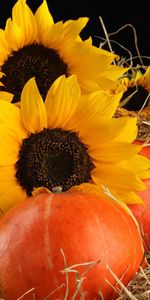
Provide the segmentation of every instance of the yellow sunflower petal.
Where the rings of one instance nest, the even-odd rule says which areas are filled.
[[[51,49],[60,50],[63,40],[63,22],[61,21],[50,26],[50,28],[46,30],[46,31],[42,36],[41,34],[41,39],[43,43],[44,46],[49,48]]]
[[[98,186],[92,183],[83,183],[79,185],[76,185],[70,188],[68,192],[73,192],[75,191],[84,192],[89,194],[96,195],[104,197],[104,190],[102,186]]]
[[[25,129],[22,125],[21,123],[20,110],[18,107],[6,101],[1,100],[0,103],[0,120],[1,132],[6,133],[6,131],[14,137],[19,142],[23,139],[27,137],[27,133]]]
[[[18,158],[18,154],[20,149],[20,145],[18,141],[12,136],[11,137],[11,132],[8,131],[10,130],[5,130],[5,127],[3,131],[1,130],[1,126],[0,128],[0,165],[4,166],[5,165],[12,164],[16,163],[16,162]]]
[[[128,205],[133,204],[139,204],[144,205],[143,199],[138,195],[136,194],[138,193],[131,192],[129,195],[127,194],[126,200],[127,198],[126,202]]]
[[[110,142],[106,144],[100,143],[100,145],[94,147],[90,147],[89,152],[90,156],[95,159],[100,161],[107,162],[113,162],[111,163],[118,161],[125,160],[129,157],[136,156],[134,155],[141,151],[141,146],[134,145],[129,143],[121,142]]]
[[[108,68],[103,71],[103,76],[109,78],[109,79],[115,81],[113,80],[117,80],[129,70],[129,68],[124,68],[120,66],[114,65],[110,65]]]
[[[27,196],[24,190],[19,185],[15,184],[14,185],[14,186],[10,188],[8,184],[8,188],[4,194],[0,196],[0,211],[3,212],[7,211],[9,209],[15,205],[22,202],[26,199]]]
[[[99,162],[99,166],[92,170],[92,178],[95,183],[95,184],[100,185],[102,184],[107,187],[111,190],[112,189],[119,193],[121,190],[121,192],[126,191],[139,191],[145,189],[145,185],[143,181],[137,176],[130,171],[120,167],[115,167],[115,165],[101,162],[101,165]]]
[[[78,79],[82,92],[82,94],[88,94],[93,92],[98,91],[100,90],[100,86],[99,85],[92,77],[90,79],[90,73],[86,76],[82,76],[82,73],[80,76],[80,73],[77,68],[73,68],[76,70],[71,69],[71,72],[73,72],[78,75]]]
[[[7,165],[5,166],[0,166],[0,182],[3,184],[0,184],[0,192],[1,190],[1,189],[3,185],[4,182],[11,181],[15,178],[16,170],[14,166],[15,165]]]
[[[116,194],[115,196],[118,200],[122,202],[123,200],[127,205],[134,204],[143,204],[143,201],[140,196],[136,193],[132,191],[128,193]]]
[[[98,77],[97,81],[100,89],[108,91],[106,90],[113,90],[113,91],[117,90],[118,86],[117,81],[110,79],[104,76],[102,72],[101,76]]]
[[[11,19],[9,18],[6,23],[5,31],[7,40],[11,49],[15,51],[19,50],[18,49],[23,47],[25,42],[25,38],[21,29],[17,24],[13,23]]]
[[[37,24],[34,15],[26,3],[26,1],[24,0],[18,0],[16,4],[14,6],[12,10],[12,19],[13,23],[17,25],[21,30],[23,35],[24,35],[24,45],[32,43],[35,41],[36,41],[37,33]]]
[[[0,137],[3,138],[3,137],[5,138],[9,137],[19,144],[23,143],[22,142],[22,140],[18,138],[18,137],[14,129],[9,127],[5,127],[4,125],[0,124]]]
[[[61,49],[61,54],[64,60],[67,64],[69,66],[69,70],[70,74],[76,74],[78,78],[80,84],[82,88],[84,93],[91,92],[101,89],[99,88],[104,89],[103,84],[101,87],[99,77],[110,65],[116,56],[112,54],[106,52],[90,44],[87,40],[81,42],[77,40],[75,40],[75,41],[66,46]],[[111,86],[113,81],[108,78],[107,79],[107,83],[105,83],[105,89],[108,89],[108,82]],[[94,80],[96,84],[95,86],[94,84]],[[96,87],[97,84],[97,89]],[[106,87],[107,84],[107,88]]]
[[[64,59],[65,57],[67,62],[71,61],[71,68],[70,66],[71,73],[76,73],[77,69],[79,69],[80,75],[81,76],[87,76],[87,75],[96,79],[99,75],[101,73],[106,69],[113,60],[114,56],[105,55],[101,50],[96,47],[90,45],[88,41],[80,42],[76,41],[69,46],[64,49],[63,48]],[[78,55],[75,54],[78,53]],[[83,63],[84,60],[84,65]]]
[[[118,55],[104,49],[100,48],[98,48],[100,51],[101,55],[107,56],[110,61],[110,63],[114,61],[114,59],[119,59],[119,56]]]
[[[10,180],[5,177],[5,180],[3,180],[1,185],[0,186],[0,198],[5,192],[6,194],[6,190],[7,192],[9,188],[10,189],[14,187],[15,184],[16,186],[16,182],[15,177]],[[5,168],[6,167],[2,167],[4,170]],[[1,169],[0,167],[0,171]]]
[[[125,121],[124,125],[122,129],[123,130],[119,132],[121,133],[116,137],[118,141],[120,141],[129,142],[129,143],[134,141],[137,137],[138,130],[137,123],[137,118],[135,117],[123,117],[120,119],[124,119]]]
[[[143,170],[139,173],[141,174],[137,173],[140,175],[137,175],[141,177],[139,178],[143,179],[141,180],[148,179],[150,178],[150,169],[148,170]]]
[[[3,72],[0,72],[0,78],[2,78],[4,74]]]
[[[105,70],[98,76],[98,80],[97,81],[99,85],[99,87],[105,90],[111,89],[115,91],[118,89],[119,89],[120,85],[118,87],[118,80],[119,80],[121,76],[125,74],[129,68],[125,68],[115,65],[111,65],[107,67],[109,68],[105,68]],[[121,91],[121,88],[120,89]]]
[[[73,75],[67,78],[63,75],[58,78],[53,84],[49,90],[49,91],[46,97],[45,104],[47,112],[48,126],[50,128],[54,128],[61,127],[70,119],[77,107],[80,95],[80,89],[75,75]]]
[[[80,130],[83,126],[85,130],[86,127],[90,128],[88,127],[96,126],[102,118],[111,118],[113,115],[116,109],[117,108],[122,94],[118,94],[110,95],[111,94],[104,92],[106,91],[99,91],[86,95],[82,95],[77,110],[70,120],[69,119],[69,124],[67,124],[67,128],[73,130]]]
[[[38,29],[39,41],[42,41],[43,33],[45,33],[48,28],[52,25],[54,24],[53,18],[49,11],[48,6],[46,0],[44,0],[42,4],[40,5],[35,14],[36,22],[37,20]]]
[[[78,134],[82,141],[85,145],[98,145],[101,143],[107,143],[113,141],[117,141],[130,142],[130,140],[134,140],[135,139],[135,135],[133,136],[134,131],[135,133],[136,128],[136,124],[133,119],[134,118],[130,118],[126,117],[127,118],[117,118],[101,119],[97,120],[97,124],[92,127],[88,126],[88,124],[84,124],[83,128],[78,128]]]
[[[82,17],[76,20],[70,20],[66,21],[63,25],[64,31],[64,39],[65,43],[67,43],[72,40],[75,40],[78,36],[83,28],[84,28],[87,23],[89,19],[86,17]]]
[[[122,96],[122,93],[112,94],[107,93],[109,92],[103,91],[98,91],[96,92],[91,94],[86,97],[87,105],[89,109],[89,112],[92,111],[94,106],[97,111],[95,114],[95,118],[96,116],[99,118],[112,118],[119,104],[119,102]],[[83,96],[83,100],[84,98],[86,96]]]
[[[5,30],[4,30],[0,28],[0,32],[1,46],[4,50],[5,48],[5,51],[8,51],[7,56],[9,54],[10,50],[7,40],[5,34]]]
[[[0,91],[0,101],[3,100],[10,102],[12,101],[14,95],[10,93],[4,91]]]
[[[137,154],[132,157],[127,157],[126,160],[122,161],[117,163],[116,167],[120,166],[129,170],[133,172],[142,179],[150,178],[150,160],[142,155]]]
[[[149,66],[146,71],[142,79],[144,79],[142,81],[144,82],[141,83],[144,88],[145,86],[145,88],[149,93],[150,91],[150,66]]]
[[[138,204],[136,203],[140,204],[143,204],[143,200],[142,199],[138,194],[134,192],[129,192],[131,193],[126,194],[126,203],[129,204]]]
[[[22,91],[21,98],[21,109],[20,107],[21,112],[21,116],[22,122],[24,126],[28,132],[33,133],[39,132],[43,130],[43,128],[47,128],[47,117],[44,102],[39,92],[34,78],[31,78],[25,85]]]
[[[135,72],[137,73],[133,72],[132,78],[128,80],[131,82],[131,86],[133,83],[133,86],[135,86],[137,82],[141,80],[142,78],[143,80],[143,75],[141,71],[139,70],[140,71]]]
[[[0,64],[2,65],[6,59],[7,59],[9,54],[10,54],[10,48],[6,39],[5,32],[4,30],[0,29]]]

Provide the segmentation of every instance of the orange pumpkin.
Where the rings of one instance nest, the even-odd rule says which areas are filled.
[[[141,231],[143,239],[144,246],[146,253],[149,253],[150,249],[150,178],[142,181],[146,182],[145,183],[147,189],[143,191],[138,192],[139,197],[140,196],[143,201],[144,205],[139,204],[135,204],[129,205],[129,207],[132,212],[134,216],[137,220],[139,224]],[[140,152],[140,154],[150,159],[150,146],[148,145],[149,146],[144,146]],[[138,140],[135,140],[134,144],[142,144],[142,142]]]
[[[150,250],[150,179],[144,180],[145,183],[147,188],[146,190],[138,192],[139,196],[140,196],[144,203],[144,205],[138,204],[129,205],[129,207],[137,221],[138,221],[141,231],[142,237],[143,235],[143,240],[145,251],[148,253]]]
[[[23,203],[9,210],[0,220],[0,296],[5,299],[10,300],[15,300],[23,294],[27,293],[23,299],[32,300],[35,293],[35,300],[41,300],[50,294],[49,300],[64,299],[66,294],[70,300],[77,293],[76,299],[81,299],[81,293],[85,293],[87,300],[100,299],[99,291],[101,291],[105,300],[117,298],[111,285],[118,286],[115,279],[110,270],[126,285],[133,277],[138,269],[143,257],[143,248],[139,228],[130,215],[118,204],[112,201],[84,193],[76,192],[65,193],[55,194],[44,193],[29,198]],[[62,272],[66,267],[70,267],[69,271]],[[78,287],[82,281],[81,288]]]
[[[144,147],[143,147],[140,153],[150,159],[150,146],[146,146]]]
[[[140,154],[150,159],[150,144],[146,144],[148,145],[143,146],[142,151],[141,149]],[[143,142],[139,140],[135,140],[134,143],[137,144],[141,145],[145,142]]]

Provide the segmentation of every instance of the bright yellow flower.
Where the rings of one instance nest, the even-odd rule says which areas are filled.
[[[112,95],[107,92],[102,91],[98,91],[85,95],[81,95],[80,87],[77,81],[76,75],[72,75],[67,78],[63,74],[51,86],[47,94],[44,102],[39,92],[34,78],[31,78],[25,85],[21,94],[20,108],[6,101],[1,100],[0,119],[0,207],[1,211],[5,211],[17,203],[23,201],[26,197],[31,195],[35,188],[44,187],[53,192],[57,187],[61,187],[62,191],[78,190],[105,195],[105,188],[109,189],[110,192],[121,201],[129,203],[141,202],[141,199],[136,195],[136,191],[146,189],[142,179],[148,177],[150,164],[149,160],[138,154],[142,146],[131,144],[137,135],[136,118],[112,118],[120,100],[121,94]]]
[[[34,15],[24,0],[18,0],[12,10],[12,18],[7,19],[5,30],[0,29],[0,76],[1,80],[0,85],[0,98],[8,101],[19,102],[21,92],[24,85],[30,78],[35,77],[41,96],[45,99],[48,90],[55,79],[64,74],[68,77],[73,74],[76,74],[83,93],[87,93],[101,89],[115,88],[118,77],[125,73],[127,69],[111,64],[118,56],[107,51],[98,48],[92,45],[91,37],[83,42],[80,36],[80,33],[88,21],[88,18],[84,17],[74,20],[62,21],[55,23],[49,11],[45,0],[42,2]]]
[[[124,92],[120,102],[120,106],[122,110],[123,113],[123,110],[125,115],[127,111],[129,115],[133,113],[133,115],[139,114],[145,118],[150,120],[150,67],[147,67],[144,73],[139,70],[135,70],[132,75],[128,76],[123,76],[125,77],[120,80],[119,81],[119,89],[124,88]]]
[[[118,87],[116,91],[123,91],[123,95],[120,101],[119,107],[117,109],[115,113],[115,117],[128,116],[134,117],[137,116],[138,132],[137,139],[147,143],[150,139],[150,67],[147,67],[144,72],[145,73],[141,72],[139,68],[133,69],[132,73],[127,75],[123,78],[119,80],[119,82]]]

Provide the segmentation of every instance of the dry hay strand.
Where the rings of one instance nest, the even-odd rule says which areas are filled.
[[[127,58],[124,56],[115,61],[114,64],[124,67],[129,67],[130,71],[134,77],[135,72],[141,69],[142,69],[146,70],[147,66],[144,65],[144,60],[148,60],[150,60],[150,56],[142,56],[138,45],[138,40],[137,33],[135,28],[132,24],[128,23],[124,25],[115,31],[110,33],[107,32],[106,27],[103,20],[101,16],[99,18],[105,37],[105,38],[99,36],[95,36],[98,38],[102,41],[98,47],[102,48],[106,45],[108,45],[109,51],[113,53],[114,53],[113,49],[113,45],[117,45],[121,49],[127,54]],[[150,140],[150,94],[148,94],[141,108],[138,112],[134,111],[130,111],[122,107],[121,102],[115,113],[114,117],[122,117],[124,116],[137,117],[137,121],[138,131],[137,139],[144,142],[148,139]],[[137,55],[133,56],[131,50],[126,47],[112,38],[125,29],[129,29],[132,31],[133,37],[133,41]],[[128,96],[127,99],[124,99],[123,104],[127,103],[138,90],[138,86],[136,86],[135,89],[134,93]],[[140,62],[135,65],[134,64],[134,60]],[[148,65],[149,65],[149,61],[148,61]],[[126,76],[126,74],[122,76]]]
[[[134,61],[138,59],[140,63],[136,68],[145,68],[143,61],[143,59],[150,60],[150,56],[142,56],[139,50],[136,30],[132,24],[126,24],[114,32],[108,34],[102,18],[103,17],[99,17],[105,36],[105,38],[99,36],[95,36],[103,41],[101,42],[99,47],[101,48],[108,44],[110,52],[114,53],[113,49],[112,44],[115,44],[125,51],[129,57],[122,57],[118,60],[113,61],[115,65],[121,66],[130,67],[134,74],[135,67],[133,67]],[[50,300],[51,298],[59,289],[66,288],[66,292],[63,300],[75,300],[78,295],[80,295],[80,300],[86,300],[86,291],[82,290],[82,285],[88,271],[96,265],[100,260],[93,262],[89,262],[82,264],[78,264],[68,267],[67,265],[66,258],[62,249],[61,250],[64,260],[64,269],[59,272],[66,274],[65,275],[65,282],[55,289],[49,293],[46,297],[40,300]],[[109,265],[106,264],[107,268],[110,272],[112,276],[116,279],[117,284],[117,288],[112,286],[113,289],[118,293],[118,297],[116,297],[116,300],[150,300],[150,254],[147,254],[146,256],[148,263],[146,268],[139,267],[139,270],[135,276],[126,287],[121,281],[114,273],[111,269]],[[119,117],[128,116],[133,117],[137,116],[138,135],[138,139],[144,141],[145,145],[146,143],[150,143],[150,120],[149,120],[141,114],[148,100],[150,95],[148,97],[145,101],[140,111],[137,113],[133,111],[128,111],[122,108],[118,108],[116,112],[115,117]],[[115,40],[110,38],[127,28],[131,28],[134,36],[134,43],[137,54],[137,56],[133,56],[130,50]],[[71,299],[68,298],[69,288],[68,277],[70,272],[76,272],[76,289]],[[36,300],[35,286],[27,291],[15,300],[24,300],[27,295],[31,294],[32,300]],[[85,266],[87,267],[83,274],[79,274],[77,268],[80,266]],[[99,300],[105,300],[102,293],[100,288],[98,293],[99,297]],[[0,300],[7,300],[1,298]]]
[[[76,264],[68,267],[67,264],[65,254],[61,248],[61,254],[63,255],[64,263],[64,269],[59,272],[65,274],[65,282],[58,287],[52,291],[45,297],[40,300],[51,300],[51,296],[53,296],[60,289],[65,287],[66,289],[65,295],[63,300],[75,300],[78,295],[80,300],[86,300],[87,292],[82,289],[82,285],[87,273],[97,264],[101,261],[99,260],[91,262],[87,262],[80,264]],[[148,262],[147,266],[144,270],[142,267],[139,267],[139,270],[135,276],[126,287],[121,281],[121,277],[120,280],[115,274],[106,262],[106,266],[109,271],[116,281],[116,287],[112,286],[112,290],[113,288],[118,294],[118,298],[116,295],[116,300],[150,300],[150,255],[146,256]],[[68,284],[69,273],[73,273],[72,272],[76,273],[76,289],[72,297],[69,299],[69,282]],[[22,295],[15,300],[24,300],[29,293],[33,299],[31,300],[36,300],[36,292],[34,287],[27,291]],[[87,267],[81,275],[77,269],[81,266]],[[98,294],[99,296],[99,300],[105,300],[100,288]],[[7,300],[1,298],[0,300]],[[58,297],[57,300],[61,300]],[[90,300],[95,300],[94,298]]]
[[[144,270],[142,267],[140,267],[138,272],[131,282],[130,282],[126,288],[131,293],[129,298],[129,296],[124,289],[122,292],[122,294],[115,300],[150,300],[150,261],[150,255],[147,255],[148,265]]]

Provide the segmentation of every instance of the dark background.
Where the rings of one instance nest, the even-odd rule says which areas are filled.
[[[149,1],[142,0],[134,1],[130,1],[126,0],[122,1],[116,0],[111,1],[109,0],[86,1],[80,0],[47,0],[48,5],[55,22],[62,20],[75,19],[84,16],[89,17],[89,22],[83,30],[81,34],[83,39],[87,38],[91,35],[93,42],[93,44],[98,47],[102,41],[101,37],[106,38],[99,17],[101,16],[106,29],[107,33],[111,33],[126,25],[126,27],[119,32],[110,37],[115,41],[110,43],[114,52],[126,58],[129,58],[129,54],[123,47],[127,48],[131,52],[133,56],[137,55],[135,44],[134,30],[136,34],[139,51],[141,56],[150,56],[150,20],[148,4]],[[16,1],[4,0],[0,0],[0,27],[4,29],[6,19],[11,16],[11,10]],[[27,3],[34,12],[42,2],[42,0],[27,0]],[[145,64],[150,64],[149,57],[144,59]],[[103,48],[109,50],[108,45],[106,44]],[[116,42],[118,43],[122,45],[122,47],[117,45]],[[131,24],[131,26],[127,26],[127,24]],[[133,25],[134,31],[132,28]]]

